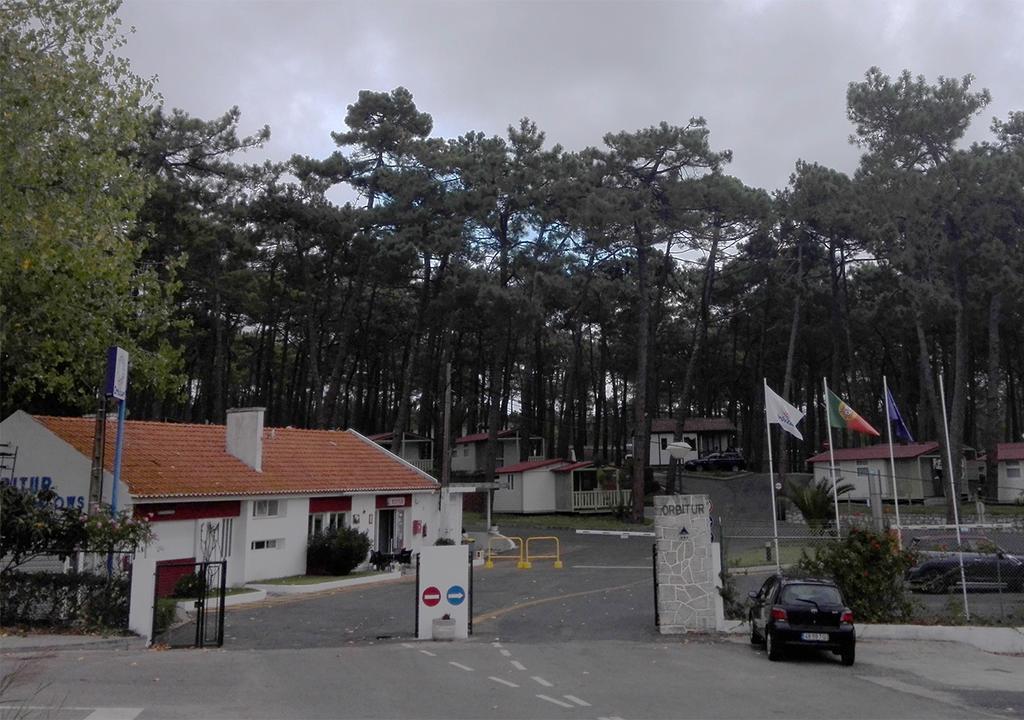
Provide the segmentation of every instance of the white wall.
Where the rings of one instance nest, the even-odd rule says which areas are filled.
[[[648,465],[668,465],[671,457],[668,449],[662,449],[662,439],[664,439],[669,443],[674,442],[674,433],[654,433],[652,432],[650,436],[650,444],[648,460]]]
[[[502,474],[497,480],[505,485],[510,482],[514,485],[511,490],[505,487],[495,490],[492,501],[492,512],[511,512],[518,513],[523,511],[523,473]]]
[[[473,472],[476,468],[476,452],[478,443],[462,443],[454,446],[451,462],[451,467],[452,471],[461,472]]]
[[[10,443],[12,451],[17,448],[17,456],[14,470],[15,486],[38,490],[49,481],[49,486],[62,498],[57,504],[64,506],[70,496],[74,505],[86,510],[88,502],[91,468],[91,458],[84,455],[52,433],[28,414],[22,411],[17,411],[0,423],[0,442]],[[103,501],[109,503],[111,495],[112,474],[104,471]],[[130,507],[130,500],[127,496],[127,489],[122,482],[119,491],[119,507]],[[108,420],[106,432],[112,436],[116,433],[116,415],[113,420]],[[37,478],[33,488],[31,478]],[[24,484],[19,481],[26,477]]]
[[[556,508],[555,487],[554,473],[548,467],[524,472],[522,482],[523,488],[522,511],[528,513],[554,512]]]
[[[998,496],[998,502],[1016,503],[1021,499],[1024,492],[1024,461],[1009,461],[1003,460],[998,463],[997,468]],[[1020,472],[1017,477],[1011,478],[1007,471],[1008,463],[1015,463],[1015,467],[1020,468]]]
[[[309,501],[308,497],[288,498],[267,497],[258,499],[278,500],[280,514],[276,517],[253,517],[253,509],[256,499],[242,501],[242,513],[246,516],[244,553],[245,559],[244,582],[303,574],[305,570],[305,560]],[[252,549],[252,542],[271,539],[284,539],[284,547],[256,550]]]

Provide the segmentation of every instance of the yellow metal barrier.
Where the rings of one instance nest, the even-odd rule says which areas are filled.
[[[517,560],[517,568],[524,568],[524,550],[525,546],[522,537],[511,536],[506,538],[500,538],[503,540],[510,540],[518,547],[519,551],[518,556],[503,556],[495,554],[493,548],[493,542],[499,538],[489,538],[485,563],[485,568],[494,568],[494,560]]]
[[[561,569],[563,564],[560,558],[560,543],[558,538],[553,536],[539,536],[527,538],[525,546],[525,561],[519,566],[526,569],[532,568],[532,560],[547,559],[552,559],[555,561],[553,567],[557,569]],[[530,549],[530,543],[537,541],[554,541],[554,554],[531,554]]]

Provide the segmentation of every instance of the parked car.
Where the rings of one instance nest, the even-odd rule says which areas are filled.
[[[845,604],[841,592],[834,582],[825,579],[797,578],[774,574],[766,580],[759,591],[748,593],[753,603],[748,616],[751,628],[750,643],[764,644],[769,660],[776,661],[782,659],[787,647],[809,647],[829,650],[840,656],[843,665],[854,665],[856,640],[853,613]]]
[[[1005,590],[1013,592],[1024,592],[1024,556],[1007,552],[987,537],[979,535],[962,535],[959,547],[955,535],[935,535],[913,538],[909,547],[917,555],[917,562],[906,574],[907,585],[912,591],[942,593],[961,588],[960,548],[963,552],[963,580],[967,590]]]
[[[740,452],[732,451],[725,451],[710,454],[702,458],[687,460],[684,464],[684,469],[690,471],[730,471],[735,472],[745,469],[745,460]]]

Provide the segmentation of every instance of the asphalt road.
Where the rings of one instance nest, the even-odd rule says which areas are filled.
[[[444,643],[413,641],[415,583],[410,579],[228,610],[226,646],[220,650],[186,651],[107,650],[5,653],[4,672],[20,667],[18,679],[0,701],[0,714],[78,720],[153,718],[700,718],[764,717],[805,718],[951,718],[1018,717],[1024,714],[1024,658],[993,655],[959,644],[862,640],[856,666],[843,668],[831,654],[810,653],[773,664],[743,636],[660,636],[654,628],[650,540],[562,533],[564,570],[536,563],[533,570],[516,570],[512,565],[476,569],[474,580],[475,633],[469,641]]]

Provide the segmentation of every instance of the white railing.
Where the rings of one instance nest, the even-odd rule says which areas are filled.
[[[631,490],[607,490],[573,491],[573,511],[590,510],[611,510],[623,505],[628,507],[631,502]]]
[[[434,461],[431,459],[406,459],[409,463],[421,470],[428,473],[432,473],[434,469]]]

